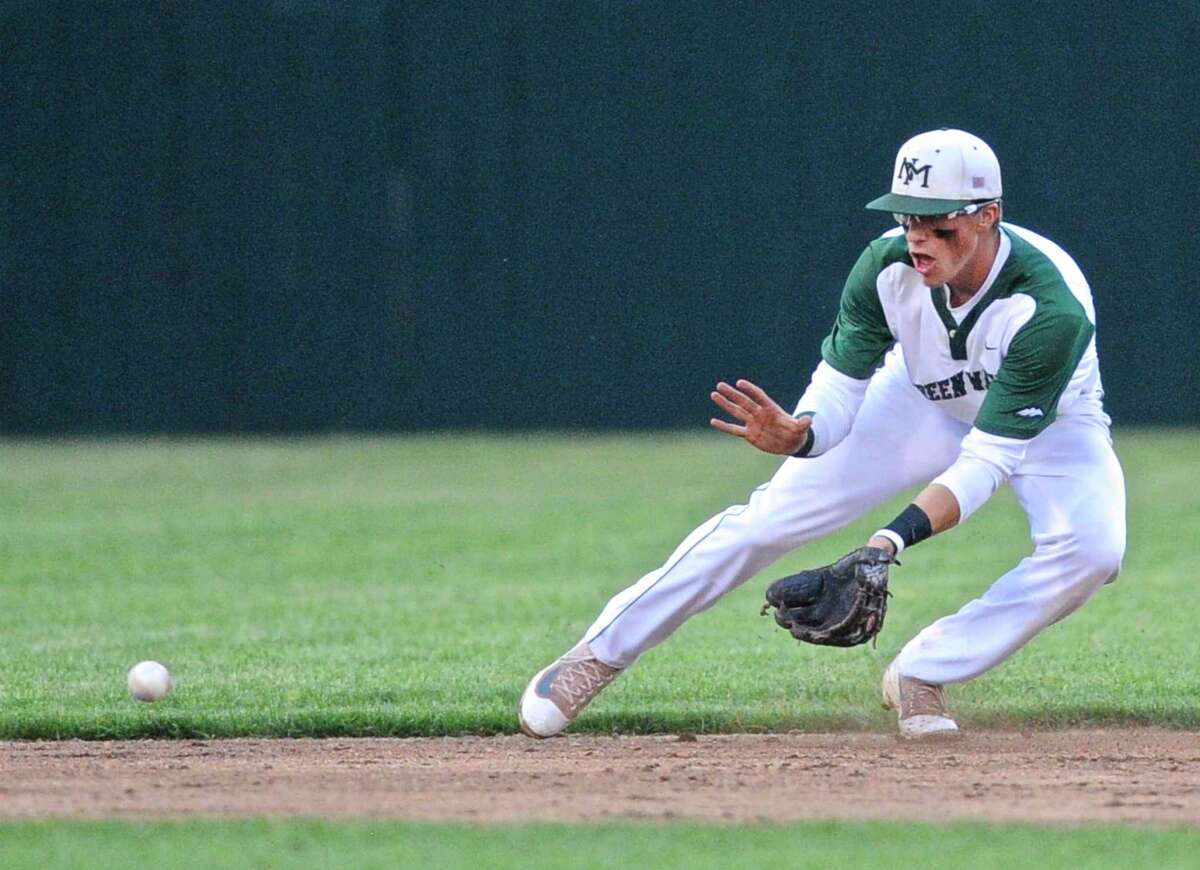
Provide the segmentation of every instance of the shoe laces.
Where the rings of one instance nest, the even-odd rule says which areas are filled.
[[[931,715],[949,718],[943,687],[939,685],[927,683],[911,678],[903,678],[905,685],[902,694],[904,713],[904,718],[919,715]]]
[[[619,670],[590,657],[581,657],[577,659],[566,659],[552,684],[553,694],[557,695],[556,702],[561,700],[566,702],[563,712],[569,717],[573,717],[605,687],[615,679]]]

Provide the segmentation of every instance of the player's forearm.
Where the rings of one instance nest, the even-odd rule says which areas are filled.
[[[931,485],[939,485],[951,493],[957,505],[959,522],[964,521],[988,500],[991,496],[1014,472],[1024,458],[1029,441],[992,435],[974,427],[963,440],[958,458],[948,469],[936,478]]]
[[[810,384],[797,404],[795,414],[812,416],[813,445],[806,455],[811,456],[821,455],[836,446],[849,432],[865,396],[869,380],[859,380],[851,378],[839,372],[827,363],[821,362],[813,374]]]
[[[871,537],[869,545],[889,550],[896,553],[925,539],[955,526],[976,511],[1014,471],[1023,459],[1028,442],[991,435],[973,428],[964,439],[959,457],[953,465],[921,491],[911,504],[887,526]]]
[[[910,506],[887,527],[873,535],[867,545],[897,553],[906,547],[951,528],[958,523],[960,515],[959,505],[953,493],[939,484],[932,483],[918,494]]]
[[[935,535],[952,527],[958,523],[960,518],[960,510],[958,502],[953,493],[940,484],[931,483],[917,495],[913,503],[923,510],[929,518],[931,526],[931,534]]]

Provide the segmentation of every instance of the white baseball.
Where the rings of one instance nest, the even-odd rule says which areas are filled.
[[[166,696],[172,689],[172,681],[168,669],[157,661],[142,661],[131,668],[128,674],[127,684],[129,692],[135,699],[145,702],[151,702],[159,700]]]

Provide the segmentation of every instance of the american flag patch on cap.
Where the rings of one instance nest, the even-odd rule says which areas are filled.
[[[980,176],[972,176],[972,187],[977,189],[978,188],[983,188],[985,185],[985,178]]]

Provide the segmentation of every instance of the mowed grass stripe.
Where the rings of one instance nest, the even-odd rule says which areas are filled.
[[[528,868],[532,857],[539,866],[579,868],[781,866],[802,868],[919,866],[931,869],[968,867],[985,870],[1027,866],[1040,868],[1193,867],[1200,836],[1196,831],[1155,831],[1116,826],[1067,828],[975,824],[815,823],[751,826],[623,824],[491,827],[425,824],[294,821],[249,821],[241,822],[123,823],[38,822],[0,824],[5,868],[88,867],[97,870],[135,866],[185,868],[357,867]]]
[[[289,735],[424,735],[513,732],[517,697],[529,675],[576,640],[610,596],[659,564],[692,528],[768,479],[779,462],[715,434],[667,433],[635,436],[555,436],[0,442],[0,738]],[[889,620],[878,646],[844,650],[801,647],[757,613],[765,583],[782,573],[827,561],[857,545],[905,502],[903,495],[853,526],[790,556],[692,621],[614,684],[576,725],[580,731],[720,731],[891,727],[875,695],[879,674],[903,643],[924,625],[977,595],[1030,550],[1026,521],[1006,489],[963,527],[920,546],[895,573]],[[1187,544],[1200,519],[1200,469],[1192,458],[1196,430],[1118,431],[1117,446],[1129,479],[1130,547],[1122,579],[993,673],[950,693],[965,726],[1146,723],[1200,727],[1200,677],[1191,665],[1200,649],[1190,620],[1171,618],[1194,591]],[[176,693],[155,705],[137,704],[124,691],[125,670],[146,657],[164,661],[176,677]]]

